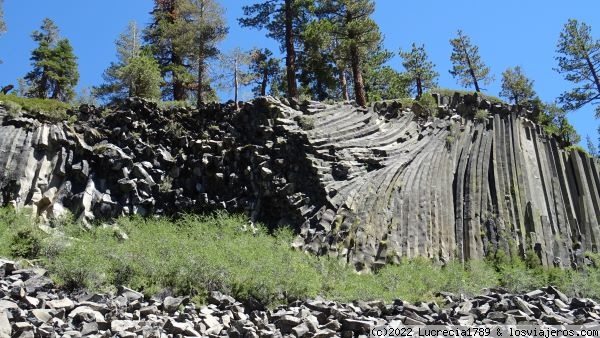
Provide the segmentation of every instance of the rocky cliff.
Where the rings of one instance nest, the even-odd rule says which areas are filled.
[[[567,151],[514,107],[458,93],[451,97],[435,96],[439,105],[436,119],[422,115],[418,105],[386,102],[365,109],[349,104],[330,105],[313,102],[293,104],[266,97],[244,104],[238,112],[230,105],[211,105],[194,110],[179,108],[161,110],[153,103],[131,99],[118,107],[102,110],[87,106],[69,113],[78,117],[77,123],[51,123],[25,114],[10,116],[0,106],[0,204],[31,206],[40,217],[54,217],[68,210],[83,220],[108,219],[122,215],[180,214],[224,209],[230,212],[245,212],[272,227],[290,225],[300,233],[294,245],[311,252],[338,256],[363,270],[406,257],[424,256],[441,260],[478,258],[499,249],[517,254],[536,253],[542,264],[568,266],[579,261],[584,250],[597,251],[600,243],[600,166],[578,151]],[[484,109],[489,115],[475,114]]]

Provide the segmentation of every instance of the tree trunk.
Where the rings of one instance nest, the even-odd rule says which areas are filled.
[[[345,69],[341,69],[340,71],[339,78],[341,86],[343,98],[345,101],[349,101],[350,99],[349,91],[348,86],[348,82],[346,77],[346,73]]]
[[[422,85],[422,81],[420,76],[419,75],[416,79],[417,93],[417,99],[420,99],[423,93]]]
[[[200,43],[198,57],[198,69],[197,98],[197,107],[199,107],[204,103],[203,96],[204,87],[203,83],[204,63],[202,43]]]
[[[355,98],[358,105],[365,107],[366,105],[366,99],[364,87],[364,83],[362,75],[362,71],[360,62],[360,58],[358,46],[354,42],[350,48],[352,69],[353,71],[354,86],[355,92]]]
[[[266,65],[263,71],[263,76],[260,88],[260,95],[262,96],[266,96],[266,89],[268,82],[269,71],[267,66]]]
[[[589,56],[589,54],[587,54],[585,58],[589,69],[591,73],[598,92],[598,95],[600,95],[600,80],[596,70]]]
[[[296,81],[296,57],[294,45],[293,20],[293,11],[292,6],[293,0],[285,0],[285,34],[286,56],[287,82],[288,98],[298,98],[298,91]]]
[[[238,77],[238,63],[237,58],[234,62],[234,91],[235,109],[238,110],[239,110],[238,96],[238,88],[239,84]]]
[[[480,87],[479,89],[478,81],[473,68],[467,49],[464,43],[461,38],[461,45],[462,45],[465,56],[469,70],[470,75],[471,75],[476,92],[480,92]]]
[[[184,101],[186,98],[185,88],[183,82],[179,78],[178,72],[173,71],[172,74],[173,100],[178,101]],[[172,53],[171,59],[171,63],[176,66],[181,66],[182,62],[181,57],[175,53]]]

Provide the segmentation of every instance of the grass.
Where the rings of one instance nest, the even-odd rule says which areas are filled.
[[[291,249],[290,244],[294,236],[290,230],[282,229],[270,234],[263,226],[255,233],[240,230],[248,221],[245,217],[220,214],[209,216],[188,216],[175,221],[162,218],[122,218],[117,221],[118,229],[98,227],[86,231],[68,218],[54,223],[55,231],[50,234],[40,231],[28,215],[16,213],[9,208],[0,209],[0,256],[28,259],[47,268],[55,281],[67,288],[85,288],[98,291],[110,291],[119,285],[125,285],[141,291],[150,296],[166,288],[180,294],[191,295],[196,302],[202,303],[209,291],[218,290],[231,295],[244,302],[254,300],[270,307],[293,300],[320,297],[345,302],[357,300],[382,300],[388,302],[398,298],[412,302],[434,300],[437,292],[443,291],[473,295],[482,293],[485,288],[503,286],[513,291],[524,291],[554,283],[568,294],[600,299],[600,270],[588,268],[581,271],[551,269],[529,266],[523,261],[497,254],[493,260],[473,261],[464,266],[457,262],[451,262],[443,268],[425,259],[404,260],[401,264],[385,266],[373,274],[357,274],[349,267],[332,258],[316,257]],[[117,231],[124,231],[129,239],[123,240]]]
[[[51,121],[55,122],[66,121],[69,117],[66,112],[67,110],[72,108],[72,106],[66,103],[57,100],[47,99],[27,98],[14,95],[5,95],[0,93],[0,102],[4,102],[1,104],[6,107],[12,116],[16,116],[20,110],[35,115],[39,115],[44,117]]]

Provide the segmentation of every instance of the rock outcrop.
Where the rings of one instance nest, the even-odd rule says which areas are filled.
[[[189,297],[173,297],[163,293],[148,299],[143,294],[121,286],[116,294],[70,292],[56,288],[43,269],[37,268],[19,269],[14,262],[0,260],[0,338],[57,337],[157,337],[300,337],[304,338],[388,336],[396,336],[402,327],[410,327],[415,330],[424,325],[475,327],[479,326],[534,325],[543,328],[566,325],[577,325],[579,329],[600,330],[600,305],[593,300],[582,298],[569,298],[552,286],[522,294],[511,294],[498,290],[472,298],[446,293],[438,295],[443,302],[424,302],[413,304],[399,299],[388,305],[380,301],[358,301],[350,304],[321,300],[298,301],[270,310],[248,308],[230,296],[214,291],[208,295],[208,305],[198,306],[190,302]],[[379,329],[392,333],[384,334]]]
[[[51,123],[29,115],[12,117],[0,107],[0,204],[31,206],[39,217],[55,217],[68,210],[82,220],[108,219],[122,215],[172,214],[218,210],[248,213],[252,220],[262,221],[273,227],[289,225],[299,232],[295,246],[314,253],[337,256],[363,270],[407,257],[424,256],[440,260],[477,258],[500,250],[521,255],[532,252],[546,266],[566,266],[582,263],[584,251],[597,251],[600,244],[600,166],[581,152],[562,150],[558,142],[514,107],[485,100],[475,95],[436,96],[439,105],[437,118],[423,116],[417,106],[403,106],[400,101],[379,103],[367,109],[348,104],[331,105],[314,102],[291,104],[271,98],[261,98],[244,104],[238,112],[232,105],[209,105],[197,110],[178,108],[160,110],[155,104],[135,99],[107,111],[87,106],[70,113],[78,117],[77,123]],[[486,110],[490,116],[475,116],[478,110]]]

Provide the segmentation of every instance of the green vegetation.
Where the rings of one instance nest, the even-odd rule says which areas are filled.
[[[303,116],[297,116],[296,121],[300,127],[302,129],[306,131],[314,129],[314,118],[309,116],[301,115]]]
[[[36,31],[32,33],[33,40],[38,43],[38,47],[32,51],[31,58],[33,69],[24,76],[29,88],[26,96],[42,99],[50,98],[64,102],[69,102],[74,98],[75,94],[74,89],[79,80],[77,58],[68,39],[59,38],[59,30],[55,23],[46,17],[43,22],[40,31]]]
[[[95,96],[106,99],[113,102],[119,100],[129,97],[137,97],[149,99],[158,99],[160,96],[160,88],[162,81],[159,65],[153,57],[147,52],[142,51],[141,45],[140,30],[136,23],[131,21],[126,31],[121,34],[116,42],[116,46],[118,63],[111,63],[110,67],[104,72],[103,77],[106,83],[93,89]]]
[[[415,87],[412,92],[417,94],[415,95],[420,98],[424,90],[426,90],[437,87],[437,78],[439,77],[439,73],[434,70],[435,66],[428,58],[424,45],[418,46],[413,42],[411,51],[400,51],[399,55],[403,60],[402,64]]]
[[[3,105],[12,116],[16,115],[22,110],[31,114],[40,115],[52,121],[63,121],[68,119],[68,115],[66,113],[67,109],[73,108],[68,104],[57,100],[19,97],[15,95],[5,95],[0,93],[0,99],[1,105]]]
[[[513,68],[507,68],[502,74],[502,89],[499,95],[513,101],[512,102],[516,105],[532,100],[536,96],[533,86],[533,81],[527,78],[520,66],[517,66]]]
[[[437,116],[438,110],[438,106],[436,101],[434,97],[429,93],[424,93],[419,99],[414,101],[412,108],[415,113],[420,116],[424,117],[428,117],[432,116],[433,117]]]
[[[484,261],[473,261],[465,265],[453,261],[441,268],[425,259],[404,260],[401,264],[383,267],[374,274],[358,274],[335,259],[312,256],[289,248],[294,235],[288,229],[280,229],[271,234],[262,226],[256,233],[241,230],[248,220],[244,217],[219,214],[211,216],[188,216],[176,221],[165,219],[122,218],[117,221],[117,227],[96,227],[91,230],[85,230],[68,218],[54,222],[54,230],[49,234],[41,231],[32,223],[29,215],[15,213],[11,208],[0,209],[0,256],[29,259],[47,268],[55,280],[66,287],[107,291],[119,285],[126,285],[152,295],[164,289],[170,289],[179,294],[188,294],[201,303],[209,290],[218,290],[228,293],[243,301],[254,299],[270,306],[296,299],[312,298],[320,295],[333,300],[345,301],[378,299],[388,301],[399,298],[413,302],[433,300],[438,291],[443,291],[473,295],[483,292],[484,288],[503,286],[512,291],[522,291],[553,284],[569,294],[600,299],[600,270],[591,268],[579,270],[544,269],[533,263],[534,259],[520,260],[497,251],[493,257]],[[128,240],[118,234],[122,231],[127,234]]]
[[[449,71],[458,81],[462,85],[466,87],[474,86],[476,92],[481,92],[480,83],[487,84],[491,83],[493,81],[493,77],[490,73],[490,69],[480,58],[478,46],[472,44],[469,36],[463,34],[462,30],[458,30],[456,38],[450,40],[450,43],[453,49],[450,59],[454,67]]]
[[[563,74],[565,79],[576,85],[572,90],[564,92],[558,100],[564,110],[569,111],[578,109],[590,103],[598,103],[600,96],[600,79],[598,75],[600,72],[600,41],[594,39],[591,34],[591,27],[584,22],[580,22],[574,19],[569,19],[560,35],[557,45],[557,53],[560,54],[554,58],[558,61],[558,67],[556,70],[561,74]],[[600,107],[596,106],[596,117],[600,117]]]
[[[478,109],[476,113],[475,114],[474,119],[478,122],[482,123],[487,122],[490,116],[490,114],[488,110],[484,109]]]

